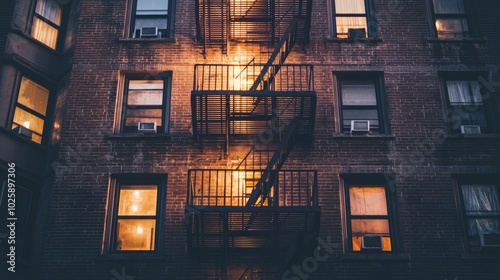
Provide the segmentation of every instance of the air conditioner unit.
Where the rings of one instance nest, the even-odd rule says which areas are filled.
[[[481,247],[491,247],[500,248],[500,234],[480,234],[480,237]]]
[[[461,127],[461,131],[462,135],[476,135],[481,134],[481,131],[480,126],[476,125],[462,125]]]
[[[139,122],[138,125],[138,132],[147,133],[157,133],[157,126],[156,122]]]
[[[366,120],[352,120],[351,123],[351,130],[350,128],[351,133],[366,133],[370,131],[370,121]]]
[[[382,250],[382,237],[380,236],[363,236],[362,239],[362,250]]]
[[[140,37],[143,38],[153,38],[158,37],[159,31],[158,32],[158,27],[142,27],[140,30]]]
[[[362,38],[366,38],[366,30],[363,28],[349,28],[348,31],[348,38],[351,39],[356,40]]]
[[[23,137],[31,140],[32,138],[32,131],[27,128],[23,126],[20,125],[13,129],[13,130],[15,133]]]

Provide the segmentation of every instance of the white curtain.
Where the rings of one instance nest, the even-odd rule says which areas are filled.
[[[469,233],[472,235],[500,233],[500,219],[494,217],[500,215],[500,205],[498,193],[496,186],[492,185],[462,185],[462,191],[465,205],[466,215],[468,216],[469,228]],[[476,216],[474,215],[492,216],[492,218],[483,217],[475,219],[470,217]]]
[[[336,14],[366,14],[365,4],[365,0],[335,0],[335,10]]]
[[[482,104],[482,100],[480,88],[478,81],[447,81],[447,87],[449,98],[451,105],[457,104],[473,104],[480,105]]]
[[[36,8],[36,13],[55,24],[59,26],[61,23],[61,9],[57,2],[53,0],[38,0]]]

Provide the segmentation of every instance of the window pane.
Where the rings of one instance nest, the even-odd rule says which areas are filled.
[[[478,81],[453,81],[449,80],[451,81],[447,81],[447,89],[450,102],[451,105],[464,104],[479,104],[479,105],[483,104],[481,95],[480,86]]]
[[[45,116],[46,114],[47,104],[49,95],[49,91],[45,88],[34,82],[28,79],[23,77],[21,82],[18,99],[18,103],[19,103]]]
[[[336,27],[337,37],[340,38],[347,38],[348,36],[348,29],[363,28],[367,31],[367,22],[366,17],[336,17]],[[368,35],[366,31],[366,35]]]
[[[161,14],[166,15],[168,12],[168,0],[137,0],[137,5],[136,14],[139,15],[156,15]]]
[[[343,119],[346,120],[378,120],[378,114],[377,109],[344,109],[343,112]]]
[[[351,222],[352,231],[352,235],[366,234],[389,235],[389,223],[387,219],[352,219]]]
[[[62,10],[58,3],[56,1],[52,0],[38,0],[35,12],[40,15],[44,18],[59,26],[60,26],[61,22],[61,18]]]
[[[118,219],[116,231],[117,234],[116,249],[120,251],[133,250],[154,250],[155,242],[156,220],[152,219]]]
[[[375,86],[374,82],[363,82],[343,81],[341,83],[342,105],[377,105]]]
[[[163,89],[164,81],[162,80],[130,80],[129,83],[129,90],[161,90]]]
[[[473,236],[476,236],[482,234],[500,234],[500,219],[469,219],[468,222],[469,230],[469,234]]]
[[[44,22],[36,17],[34,17],[33,20],[32,33],[32,37],[48,46],[49,47],[55,50],[57,42],[58,30],[55,28]]]
[[[23,126],[39,134],[43,134],[44,120],[18,107],[16,107],[14,114],[13,123]],[[13,127],[14,129],[14,124]]]
[[[135,27],[133,28],[137,30],[143,27],[158,27],[161,31],[163,28],[163,30],[167,29],[167,23],[168,23],[166,18],[137,18],[135,22]]]
[[[463,38],[468,31],[468,27],[467,23],[465,19],[437,19],[436,22],[436,28],[438,33],[438,37],[441,38]]]
[[[336,14],[364,14],[366,13],[365,4],[365,0],[335,0],[335,10]]]
[[[462,191],[466,213],[469,215],[486,214],[495,214],[491,212],[496,212],[496,214],[500,214],[500,205],[498,193],[496,185],[462,185]]]
[[[463,14],[465,11],[462,1],[463,0],[433,0],[434,8],[435,13],[440,14]]]
[[[385,187],[381,186],[379,187],[350,187],[349,190],[350,214],[353,215],[387,215],[387,205],[386,200]]]
[[[140,122],[156,122],[157,126],[162,126],[162,109],[128,109],[127,112],[126,116],[126,121],[125,125],[128,126],[137,126],[139,121]]]
[[[130,90],[128,94],[127,105],[157,105],[161,106],[163,102],[163,91],[161,90]]]
[[[119,206],[118,215],[127,215],[132,216],[139,215],[143,216],[156,215],[157,191],[157,186],[123,186],[120,190]]]

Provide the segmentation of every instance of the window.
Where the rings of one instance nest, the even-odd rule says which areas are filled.
[[[44,87],[25,77],[22,77],[18,93],[17,103],[14,111],[14,115],[11,129],[16,130],[23,128],[29,130],[28,134],[24,133],[23,135],[27,137],[32,141],[41,144],[43,140],[44,128],[46,123],[49,97],[49,90]]]
[[[391,204],[390,193],[383,178],[375,175],[358,174],[360,175],[347,175],[344,181],[345,185],[345,198],[347,222],[346,224],[348,241],[347,247],[349,252],[374,251],[390,252],[394,250],[394,235],[393,222],[391,219]],[[367,241],[371,238],[371,246],[367,246]],[[375,244],[372,243],[375,238]],[[364,238],[365,244],[362,243]]]
[[[52,0],[37,0],[32,26],[31,33],[32,37],[53,49],[56,49],[58,38],[60,32],[62,16],[62,8],[56,1]]]
[[[173,25],[172,9],[173,5],[173,0],[133,0],[133,7],[131,25],[130,37],[135,38],[167,38],[172,37]]]
[[[492,246],[490,245],[500,246],[500,192],[499,185],[494,182],[479,181],[473,182],[469,180],[460,184],[460,193],[461,193],[465,218],[468,246],[471,251],[477,251],[483,249],[480,247]],[[486,243],[484,241],[486,235]]]
[[[348,38],[349,29],[364,29],[365,37],[376,37],[376,28],[372,0],[332,0],[333,12],[334,36],[338,38]]]
[[[483,89],[478,79],[461,79],[461,77],[456,78],[450,77],[449,79],[445,79],[445,87],[448,110],[446,115],[451,126],[452,131],[460,133],[462,125],[476,125],[480,126],[481,132],[486,133],[495,131],[492,117],[493,111],[491,107],[491,93],[487,92],[486,88]]]
[[[152,122],[156,123],[157,133],[166,133],[168,130],[168,124],[170,93],[170,88],[171,74],[164,74],[153,76],[144,76],[130,75],[126,77],[123,114],[122,123],[122,133],[134,133],[138,132],[138,126],[139,122]]]
[[[449,39],[457,39],[464,38],[468,37],[469,33],[469,28],[464,4],[463,0],[432,0],[433,6],[436,33],[438,38]]]
[[[113,229],[108,234],[107,250],[110,252],[143,251],[158,251],[160,247],[159,242],[163,218],[165,186],[166,182],[166,175],[136,175],[117,175],[112,178],[113,195],[112,200],[113,210],[108,222],[108,226]]]
[[[349,74],[343,74],[337,75],[338,80],[341,127],[340,130],[344,133],[349,133],[351,130],[351,125],[352,121],[370,121],[370,132],[383,133],[388,133],[388,128],[385,120],[384,107],[384,103],[382,97],[382,79],[380,75],[376,74],[357,73]]]

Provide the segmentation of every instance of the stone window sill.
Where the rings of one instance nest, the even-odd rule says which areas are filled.
[[[130,43],[151,43],[155,42],[174,43],[176,42],[175,38],[119,38],[118,40],[119,42]]]
[[[394,140],[396,137],[392,134],[357,134],[359,135],[353,134],[355,135],[349,134],[335,134],[331,137],[334,139],[357,139],[366,140],[370,139],[379,140]]]
[[[396,253],[390,252],[382,253],[350,253],[340,256],[340,261],[351,262],[410,262],[410,255],[403,253]]]
[[[154,253],[119,253],[121,254],[115,253],[117,254],[101,254],[97,255],[94,257],[95,261],[99,262],[114,261],[126,261],[130,260],[145,261],[162,261],[166,260],[166,256],[162,254]]]
[[[455,39],[451,39],[435,38],[429,37],[427,38],[426,38],[429,43],[484,43],[488,41],[484,38],[467,38]]]
[[[110,134],[106,135],[106,138],[112,140],[121,140],[132,139],[136,140],[151,139],[159,139],[170,140],[172,135],[168,134],[154,134],[134,133],[124,133],[122,134]]]
[[[456,134],[448,135],[448,139],[500,139],[500,134],[496,133],[493,133],[489,134],[484,134],[472,135],[468,135]]]
[[[358,42],[367,44],[376,44],[382,42],[384,41],[378,37],[374,38],[373,37],[367,38],[352,39],[346,38],[334,38],[331,37],[326,39],[328,42],[341,43],[354,43]]]

